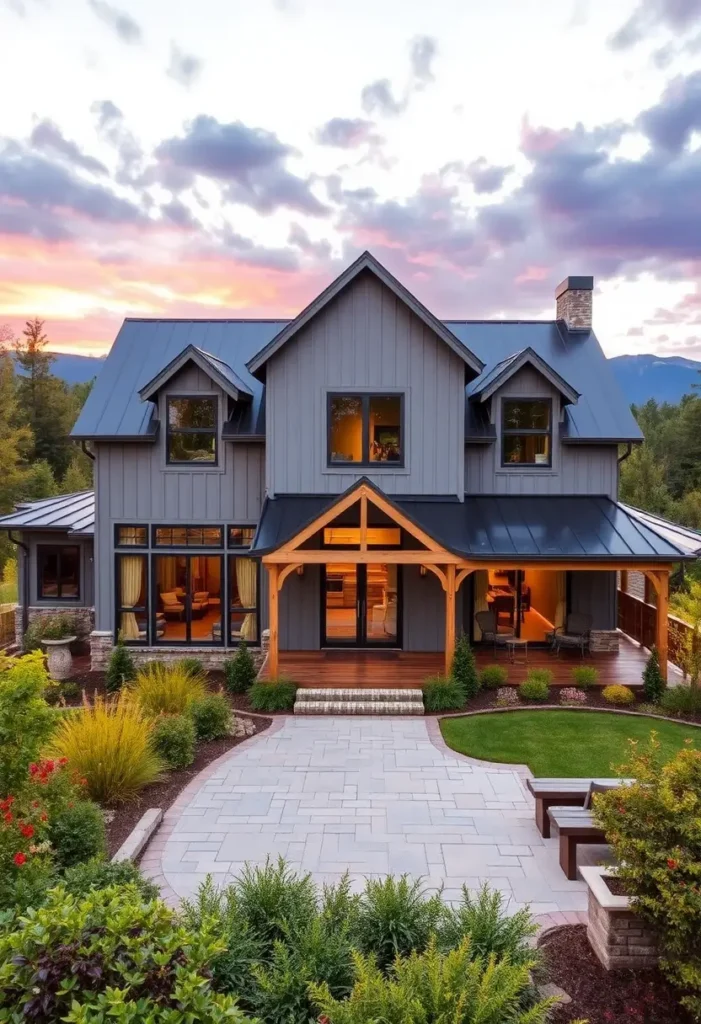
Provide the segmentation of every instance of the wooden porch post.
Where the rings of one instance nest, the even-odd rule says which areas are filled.
[[[448,564],[446,568],[446,586],[445,590],[446,598],[445,604],[446,608],[445,637],[445,675],[448,676],[451,670],[455,650],[456,634],[456,568],[454,564]]]
[[[669,604],[669,570],[660,570],[657,576],[659,583],[657,590],[656,621],[656,644],[658,652],[660,667],[663,678],[667,681],[668,663],[668,626]]]
[[[277,678],[279,670],[279,566],[273,563],[266,566],[269,574],[268,580],[269,586],[268,590],[269,606],[269,641],[268,664],[268,678],[273,679]]]

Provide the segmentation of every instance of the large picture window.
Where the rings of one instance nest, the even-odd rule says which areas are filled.
[[[221,547],[223,543],[223,527],[207,527],[203,526],[183,527],[154,527],[154,546],[163,547]]]
[[[259,567],[257,562],[249,557],[231,555],[229,559],[229,584],[230,594],[229,607],[230,639],[233,644],[243,639],[249,644],[256,644],[259,639],[258,615]]]
[[[61,545],[57,546],[39,545],[37,549],[38,571],[38,596],[40,600],[75,601],[80,599],[80,548],[76,545]]]
[[[552,404],[550,400],[504,399],[502,403],[502,465],[548,466],[552,465]]]
[[[372,466],[378,463],[384,463],[402,466],[404,461],[403,418],[403,396],[399,394],[390,395],[376,394],[328,394],[328,465],[357,465]]]
[[[217,397],[176,397],[172,396],[167,398],[167,460],[169,464],[196,463],[217,464]]]
[[[139,554],[132,555],[120,554],[116,556],[117,622],[117,631],[121,636],[125,643],[146,643],[148,639],[148,591],[147,556]]]

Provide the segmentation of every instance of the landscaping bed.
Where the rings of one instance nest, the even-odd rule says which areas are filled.
[[[539,972],[539,982],[555,984],[570,996],[572,1002],[558,1006],[553,1012],[551,1024],[568,1024],[572,1021],[582,1019],[591,1024],[690,1024],[693,1018],[679,1004],[675,991],[658,970],[633,971],[627,970],[608,972],[602,967],[587,940],[586,925],[574,925],[556,929],[545,934],[539,944],[544,963]]]

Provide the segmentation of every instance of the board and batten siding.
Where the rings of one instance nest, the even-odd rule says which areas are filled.
[[[496,428],[496,443],[468,445],[465,450],[465,489],[468,494],[582,494],[605,495],[616,501],[618,492],[618,453],[616,445],[574,445],[560,442],[561,415],[560,411],[561,395],[535,368],[526,365],[492,396],[490,417]],[[501,403],[503,399],[518,398],[547,398],[553,401],[552,467],[501,467],[502,427]]]
[[[114,528],[117,523],[176,525],[223,524],[257,524],[264,496],[264,446],[260,444],[239,444],[221,440],[221,429],[227,413],[227,396],[197,367],[190,365],[168,383],[159,397],[159,416],[161,427],[156,443],[95,443],[96,547],[96,630],[114,629]],[[219,400],[218,466],[209,468],[166,465],[166,395],[216,395]]]
[[[617,617],[616,571],[572,571],[569,575],[570,598],[569,611],[586,613],[592,616],[592,629],[597,630],[616,630]]]
[[[368,274],[358,277],[290,340],[266,365],[267,464],[266,480],[269,493],[340,493],[365,474],[388,494],[455,494],[462,500],[464,492],[464,365],[461,359],[377,279]],[[327,467],[327,396],[330,391],[351,392],[404,393],[405,468],[378,464],[373,468]]]
[[[88,538],[70,535],[64,531],[26,532],[22,535],[23,542],[29,548],[29,592],[28,605],[39,607],[43,604],[52,607],[65,606],[67,613],[72,608],[92,607],[94,602],[93,538]],[[38,590],[38,546],[77,546],[80,552],[80,597],[76,600],[58,600],[54,598],[39,599]],[[26,556],[22,548],[18,548],[19,559],[18,564],[18,596],[21,603],[24,599],[24,575],[23,566]]]

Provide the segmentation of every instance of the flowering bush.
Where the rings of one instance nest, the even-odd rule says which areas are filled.
[[[21,805],[13,794],[0,801],[0,907],[4,908],[16,904],[24,905],[23,893],[34,891],[51,872],[50,844],[48,840],[48,815],[43,805],[36,800],[27,807]]]
[[[633,703],[635,699],[635,695],[631,689],[621,684],[608,685],[603,689],[602,694],[603,699],[610,703],[620,705],[625,705]]]
[[[18,787],[26,782],[29,763],[37,760],[40,751],[52,732],[56,717],[42,696],[49,682],[42,653],[36,652],[16,659],[7,659],[0,670],[0,772],[0,794],[16,794]]]
[[[562,704],[566,704],[578,706],[586,703],[587,697],[585,690],[574,687],[564,687],[560,692],[560,701]]]
[[[701,751],[686,746],[665,764],[660,751],[660,745],[653,731],[648,748],[640,751],[632,742],[630,759],[619,770],[623,776],[635,778],[635,783],[595,796],[594,816],[613,848],[620,866],[618,871],[633,902],[634,908],[657,932],[663,954],[662,967],[672,983],[680,988],[683,1002],[697,1019],[701,1014]]]
[[[496,705],[502,707],[518,705],[520,702],[517,690],[511,687],[500,687],[496,692]]]

